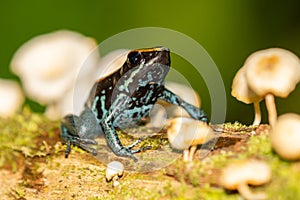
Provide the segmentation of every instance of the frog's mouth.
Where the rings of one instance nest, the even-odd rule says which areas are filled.
[[[168,49],[166,48],[161,48],[161,50],[153,52],[157,55],[152,58],[148,60],[142,64],[140,66],[139,72],[135,75],[136,80],[140,80],[139,82],[149,83],[152,82],[159,83],[164,82],[165,77],[167,74],[169,70],[170,66],[170,53]]]

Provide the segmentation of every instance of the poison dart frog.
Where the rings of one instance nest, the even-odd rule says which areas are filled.
[[[140,139],[128,146],[123,146],[115,130],[135,125],[143,118],[148,116],[151,110],[158,99],[180,106],[186,110],[192,118],[203,121],[207,123],[208,119],[204,111],[186,102],[181,98],[163,86],[165,79],[170,67],[170,52],[168,48],[162,47],[149,48],[133,50],[128,53],[125,63],[112,73],[96,81],[85,104],[85,108],[79,116],[70,114],[64,117],[61,124],[61,138],[63,142],[67,144],[65,155],[67,159],[71,149],[71,145],[76,145],[96,155],[97,153],[96,149],[90,147],[90,144],[96,145],[97,143],[94,139],[104,133],[107,144],[116,156],[129,157],[137,161],[137,159],[133,154],[152,148],[149,146],[137,149],[132,148],[142,141]]]

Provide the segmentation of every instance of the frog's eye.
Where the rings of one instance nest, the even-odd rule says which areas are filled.
[[[141,64],[140,63],[142,59],[142,56],[140,52],[131,52],[130,54],[129,52],[128,58],[128,62],[129,60],[130,64],[135,65]]]

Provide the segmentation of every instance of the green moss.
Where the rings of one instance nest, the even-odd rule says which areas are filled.
[[[155,150],[159,149],[168,144],[168,139],[164,136],[166,135],[161,134],[159,135],[154,135],[149,137],[145,139],[141,142],[141,147],[150,146],[151,146],[152,151],[153,150]]]
[[[193,159],[193,163],[184,163],[181,159],[177,161],[171,166],[169,167],[171,172],[168,173],[170,173],[179,181],[184,182],[190,184],[195,187],[201,187],[205,186],[216,185],[218,181],[218,176],[213,174],[213,173],[217,173],[219,174],[221,169],[226,165],[231,158],[230,157],[232,156],[232,152],[225,152],[225,150],[222,154],[218,154],[208,157],[207,157],[202,160]]]
[[[135,141],[141,137],[136,137],[135,135],[143,135],[142,137],[142,141],[139,145],[139,147],[151,146],[151,150],[155,150],[159,149],[168,144],[168,140],[166,136],[166,130],[162,130],[163,132],[158,134],[154,134],[157,132],[153,129],[149,128],[145,126],[137,126],[139,127],[132,128],[128,128],[124,130],[117,130],[117,133],[120,139],[124,145],[128,145]]]
[[[219,186],[218,181],[222,169],[228,164],[237,159],[257,158],[265,161],[271,166],[273,177],[270,183],[260,187],[253,188],[253,191],[264,191],[268,193],[270,199],[300,199],[300,191],[299,187],[300,173],[300,162],[287,162],[281,159],[272,150],[268,134],[255,135],[245,138],[249,141],[240,143],[239,149],[243,148],[246,151],[237,151],[229,145],[223,148],[216,148],[212,154],[201,160],[195,157],[192,164],[187,164],[183,162],[181,156],[166,169],[146,174],[125,174],[120,181],[120,187],[113,188],[111,183],[106,183],[104,179],[105,175],[105,168],[93,168],[92,165],[98,165],[98,162],[89,161],[89,165],[84,166],[81,162],[87,162],[88,156],[82,154],[86,152],[77,147],[72,147],[73,158],[76,164],[72,163],[66,166],[59,162],[51,164],[53,157],[63,157],[63,152],[65,148],[57,138],[55,142],[51,143],[51,137],[58,137],[58,123],[49,121],[39,114],[34,114],[26,107],[23,112],[9,120],[1,119],[0,124],[1,135],[0,140],[0,167],[10,165],[16,171],[18,168],[17,158],[21,157],[26,160],[38,157],[47,158],[43,161],[48,163],[49,169],[60,171],[59,178],[63,183],[68,180],[72,176],[81,181],[88,180],[82,186],[83,191],[88,190],[85,185],[96,187],[95,191],[100,191],[87,199],[205,199],[236,199],[240,198],[239,194],[235,192],[229,194]],[[155,149],[165,148],[169,145],[165,133],[150,136],[144,139],[140,146],[146,146],[150,145]],[[254,129],[255,127],[245,125],[235,122],[222,125],[227,132],[234,132],[234,134],[243,134]],[[126,134],[119,132],[122,141],[131,143],[136,139],[134,133],[141,131],[148,132],[154,132],[144,127],[130,130]],[[13,195],[19,198],[26,198],[25,190],[23,185],[19,185],[14,191]],[[30,168],[32,173],[37,173],[37,166],[34,165]],[[72,184],[68,184],[68,188],[64,189],[72,191]],[[165,158],[155,158],[163,160]],[[59,169],[64,166],[64,170]]]
[[[4,166],[10,166],[15,172],[17,169],[17,158],[21,156],[30,157],[39,157],[47,155],[49,152],[49,146],[46,141],[42,141],[38,140],[38,137],[42,137],[46,135],[49,137],[48,133],[53,136],[55,128],[57,128],[57,123],[51,123],[44,117],[40,114],[36,114],[31,112],[29,108],[25,107],[23,111],[19,114],[16,114],[13,118],[9,119],[0,119],[0,129],[1,133],[0,142],[0,168]]]
[[[11,195],[10,196],[14,198],[12,199],[26,199],[25,196],[26,192],[24,187],[19,186],[9,194]]]
[[[241,198],[237,193],[235,194],[228,195],[223,189],[219,188],[204,188],[200,190],[202,199],[217,200],[234,200],[241,199]]]
[[[270,140],[269,135],[255,135],[250,138],[248,142],[247,151],[245,154],[249,157],[252,156],[271,156],[273,155]]]
[[[266,188],[267,193],[268,192],[270,200],[271,199],[300,199],[300,190],[299,186],[300,182],[300,163],[298,162],[286,162],[275,157],[268,163],[270,163],[272,170],[272,181]]]
[[[238,132],[240,134],[245,134],[245,133],[255,129],[258,126],[252,126],[254,125],[247,126],[241,123],[236,121],[236,122],[233,123],[229,122],[223,124],[222,127],[225,132]]]
[[[270,139],[268,135],[259,135],[261,136],[252,137],[249,142],[248,150],[246,155],[250,157],[257,157],[266,161],[270,166],[272,170],[272,179],[271,183],[262,188],[267,191],[270,199],[300,199],[300,190],[299,186],[300,182],[300,161],[294,162],[290,162],[282,160],[277,154],[273,152],[271,146]]]
[[[221,151],[217,154],[205,158],[201,160],[194,159],[193,164],[190,168],[180,160],[172,165],[171,173],[179,182],[193,186],[194,192],[201,188],[201,199],[238,199],[239,194],[235,193],[231,194],[227,194],[222,188],[210,187],[218,184],[218,178],[220,175],[222,168],[234,160],[239,159],[257,158],[266,161],[271,167],[273,176],[271,183],[265,185],[260,187],[253,188],[253,191],[264,191],[268,193],[270,199],[300,199],[300,190],[299,186],[300,174],[300,162],[287,162],[279,158],[279,156],[272,151],[269,135],[267,134],[260,135],[254,135],[250,137],[245,147],[246,151],[238,154],[231,151]],[[169,194],[172,194],[173,190],[169,191],[171,188],[167,188]],[[215,176],[211,175],[213,173],[217,174]],[[237,127],[241,127],[239,124]]]

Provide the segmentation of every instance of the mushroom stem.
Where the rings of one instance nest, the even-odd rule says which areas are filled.
[[[119,180],[118,182],[119,178],[117,175],[113,177],[112,182],[112,186],[115,187],[119,186],[120,184]]]
[[[255,117],[252,125],[259,125],[261,122],[261,113],[260,106],[260,102],[254,102],[254,107]]]
[[[262,192],[258,193],[253,193],[250,189],[247,183],[242,183],[240,184],[239,184],[237,189],[238,191],[241,195],[243,197],[246,199],[251,200],[263,200],[267,198],[267,195],[266,194]]]
[[[268,111],[268,115],[269,123],[272,129],[273,126],[274,127],[275,124],[277,120],[277,113],[276,108],[274,95],[270,94],[268,94],[265,96],[266,106]]]
[[[189,150],[187,149],[188,150],[184,150],[183,153],[183,160],[184,162],[188,162],[189,160]]]
[[[194,145],[190,147],[188,161],[191,162],[192,162],[193,158],[193,156],[195,153],[197,149],[197,147],[198,146]]]

